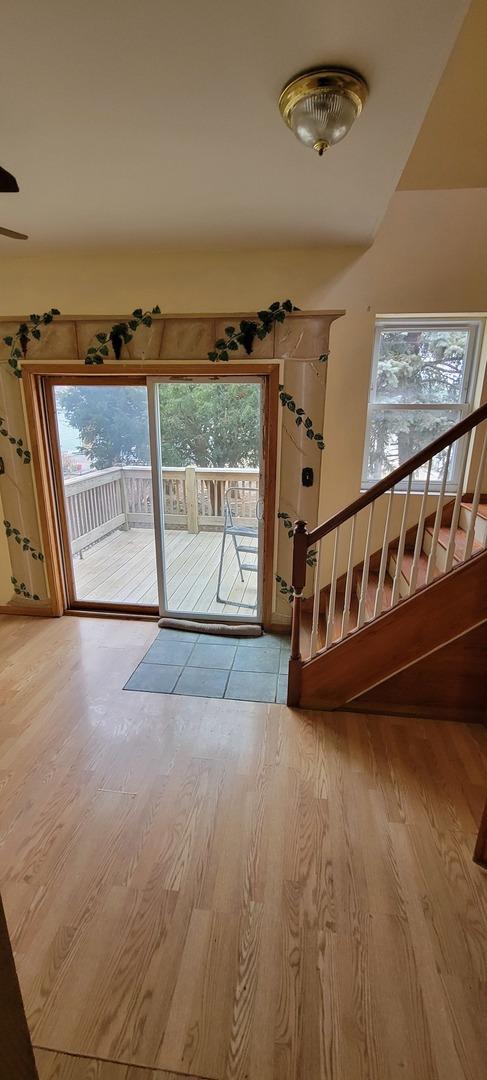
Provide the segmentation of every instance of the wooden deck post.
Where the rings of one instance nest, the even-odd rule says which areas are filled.
[[[306,561],[308,546],[308,530],[305,522],[301,520],[295,523],[293,545],[293,569],[292,582],[294,590],[291,637],[291,653],[289,667],[288,694],[288,705],[299,705],[301,675],[301,662],[300,639],[302,594],[306,578]]]
[[[473,859],[480,866],[487,870],[487,801],[486,801],[483,812],[474,852]]]
[[[185,488],[187,521],[187,531],[194,534],[199,533],[198,516],[198,506],[196,476],[196,471],[194,466],[185,467]]]

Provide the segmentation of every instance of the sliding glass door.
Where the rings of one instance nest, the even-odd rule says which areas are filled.
[[[103,608],[140,611],[157,611],[158,601],[147,391],[145,386],[72,379],[51,380],[50,413],[50,430],[54,470],[57,481],[60,525],[63,538],[65,573],[69,606],[92,609]]]
[[[163,615],[205,618],[213,621],[240,620],[258,621],[261,617],[263,516],[262,447],[263,381],[257,377],[194,378],[148,378],[148,391],[155,533],[160,611]]]

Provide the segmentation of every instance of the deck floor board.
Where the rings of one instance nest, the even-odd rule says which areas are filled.
[[[243,571],[243,583],[240,578],[236,556],[231,540],[227,540],[222,578],[221,595],[233,603],[223,604],[217,602],[216,591],[222,539],[222,532],[202,531],[196,534],[174,529],[165,532],[168,602],[169,610],[215,614],[253,614],[247,605],[256,603],[257,574],[250,571]],[[73,564],[78,600],[114,603],[157,605],[158,599],[154,532],[150,529],[132,528],[127,531],[119,529],[84,551],[82,559],[75,557]],[[256,556],[246,555],[244,561],[256,564]]]

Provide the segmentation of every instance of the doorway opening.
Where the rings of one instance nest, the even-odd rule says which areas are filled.
[[[157,375],[136,373],[34,375],[35,390],[46,422],[45,449],[51,464],[48,494],[58,521],[58,556],[67,610],[100,611],[157,615],[217,622],[270,622],[272,574],[264,574],[266,563],[272,565],[276,454],[278,372],[275,365],[247,365],[243,373],[200,374],[195,365],[178,365],[178,374],[162,364]]]

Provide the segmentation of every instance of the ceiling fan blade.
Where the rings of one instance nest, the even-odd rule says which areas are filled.
[[[19,190],[18,184],[14,176],[0,166],[0,193],[14,192],[18,192]]]
[[[0,227],[0,234],[10,238],[16,239],[25,240],[29,238],[27,234],[25,234],[2,227]]]

